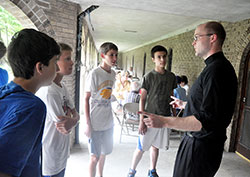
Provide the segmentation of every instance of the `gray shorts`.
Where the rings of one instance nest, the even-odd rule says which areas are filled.
[[[113,149],[113,127],[107,130],[101,131],[92,131],[91,133],[91,137],[88,142],[89,152],[91,155],[95,155],[98,157],[101,155],[107,155],[111,153]]]

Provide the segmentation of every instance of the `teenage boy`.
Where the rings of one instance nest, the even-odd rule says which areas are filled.
[[[165,47],[158,45],[153,47],[151,51],[152,60],[155,64],[155,68],[150,72],[144,76],[142,85],[141,90],[141,95],[139,109],[140,111],[145,110],[151,113],[162,115],[171,115],[170,106],[170,96],[173,95],[173,90],[177,87],[176,83],[176,79],[175,75],[171,72],[166,70],[165,68],[167,57],[167,51]],[[150,158],[150,168],[148,172],[148,177],[158,177],[156,170],[156,166],[159,154],[159,149],[164,148],[168,149],[169,143],[169,128],[147,128],[143,121],[144,117],[140,115],[139,132],[140,135],[138,140],[138,144],[133,156],[132,163],[131,167],[128,174],[128,177],[134,177],[136,172],[136,168],[142,157],[144,152],[149,150],[151,147]]]
[[[180,84],[181,84],[181,80],[182,81],[180,76],[176,76],[177,88],[174,89],[174,97],[175,97],[183,101],[187,101],[187,97],[186,90],[183,88],[182,88]],[[183,113],[182,109],[176,108],[176,115],[180,117],[182,117],[182,111]]]
[[[70,132],[74,126],[78,123],[79,115],[76,110],[74,106],[73,102],[65,86],[62,81],[63,77],[72,73],[73,65],[74,64],[71,58],[72,48],[68,45],[63,43],[59,43],[61,51],[57,64],[59,69],[54,80],[51,85],[47,87],[43,87],[37,92],[37,96],[43,100],[46,105],[48,111],[47,112],[42,143],[42,173],[44,177],[64,177],[67,160],[70,154]]]
[[[96,167],[99,176],[101,177],[103,175],[103,171],[105,160],[106,155],[111,153],[113,149],[113,118],[111,104],[111,99],[112,89],[114,85],[115,79],[115,71],[110,68],[115,66],[117,60],[118,50],[117,46],[115,44],[108,42],[101,44],[100,51],[100,55],[102,59],[101,65],[91,71],[86,82],[85,95],[85,114],[86,126],[85,133],[89,140],[89,150],[90,154],[89,171],[89,177],[95,177],[96,173]]]
[[[32,29],[24,29],[14,35],[8,49],[8,59],[14,75],[14,80],[0,88],[0,169],[0,177],[7,177],[15,176],[22,177],[41,177],[40,170],[39,158],[41,150],[41,142],[46,114],[46,106],[39,98],[34,95],[38,89],[42,86],[50,85],[55,77],[57,68],[56,64],[57,56],[60,52],[60,48],[53,38],[50,37],[45,34]]]

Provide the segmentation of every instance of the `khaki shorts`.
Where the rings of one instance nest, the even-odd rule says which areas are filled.
[[[144,134],[146,135],[140,135],[138,141],[138,146],[137,146],[139,150],[145,151],[149,150],[151,146],[153,146],[159,149],[168,149],[169,147],[169,141],[170,129],[166,128],[148,128],[146,133]]]

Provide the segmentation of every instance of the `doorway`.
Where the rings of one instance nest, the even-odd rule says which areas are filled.
[[[249,49],[245,62],[245,66],[244,71],[242,88],[241,93],[240,112],[239,120],[238,125],[236,145],[236,152],[245,158],[250,162],[250,51]]]

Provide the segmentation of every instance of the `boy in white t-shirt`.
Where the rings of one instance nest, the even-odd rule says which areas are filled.
[[[89,150],[90,154],[89,171],[89,177],[95,177],[97,171],[99,176],[102,177],[105,160],[106,155],[111,153],[113,149],[113,118],[111,105],[111,101],[112,89],[114,85],[115,79],[115,71],[110,68],[115,65],[117,60],[118,50],[117,46],[115,44],[108,42],[101,44],[100,51],[100,55],[102,59],[102,63],[96,68],[91,71],[88,76],[85,89],[85,116],[86,126],[85,133],[89,140]]]
[[[50,86],[44,87],[39,90],[36,95],[42,99],[46,105],[47,109],[47,114],[45,124],[43,138],[42,143],[42,173],[44,177],[64,177],[67,160],[70,154],[70,133],[73,127],[78,123],[79,119],[79,115],[75,108],[72,100],[65,86],[61,81],[65,75],[69,75],[72,73],[73,65],[74,64],[71,58],[72,48],[68,45],[63,43],[59,43],[61,53],[57,63],[59,70],[53,82]]]

